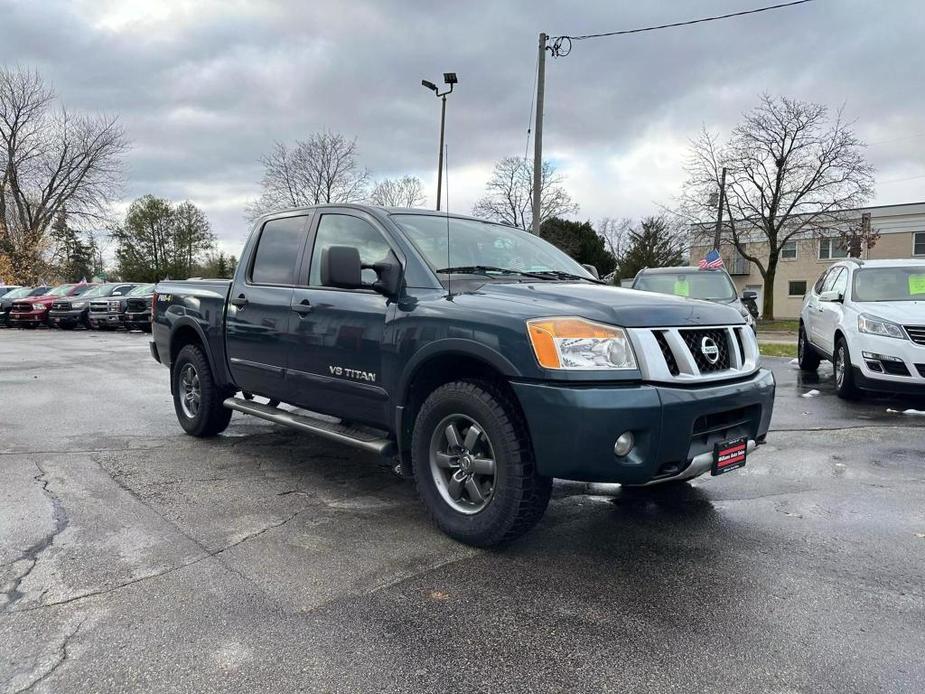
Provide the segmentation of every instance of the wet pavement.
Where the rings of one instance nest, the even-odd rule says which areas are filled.
[[[368,456],[236,414],[226,435],[206,442],[183,436],[173,416],[166,371],[148,358],[145,335],[1,331],[0,341],[0,691],[7,692],[290,692],[455,692],[588,691],[925,692],[925,419],[890,413],[916,404],[887,398],[847,404],[833,396],[829,367],[810,380],[784,359],[767,359],[780,384],[772,434],[744,469],[715,479],[702,478],[679,490],[557,483],[554,500],[540,525],[520,542],[487,552],[457,545],[430,526],[410,486]]]

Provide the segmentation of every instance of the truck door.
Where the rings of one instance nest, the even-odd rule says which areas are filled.
[[[391,248],[387,236],[372,217],[355,210],[324,211],[317,217],[302,266],[300,286],[293,290],[289,323],[289,366],[286,373],[288,401],[308,409],[362,423],[382,426],[388,422],[388,394],[383,385],[382,370],[384,332],[387,314],[392,309],[386,297],[370,289],[348,290],[321,286],[320,260],[322,249],[331,246],[352,246],[358,248],[363,264],[378,262],[386,258]],[[373,270],[363,270],[363,281],[371,283],[377,278]]]
[[[272,398],[282,399],[288,355],[286,341],[289,325],[291,299],[296,276],[307,239],[310,217],[303,214],[268,220],[257,233],[244,257],[248,259],[247,265],[238,269],[231,287],[226,315],[226,348],[230,370],[236,384],[243,390]]]

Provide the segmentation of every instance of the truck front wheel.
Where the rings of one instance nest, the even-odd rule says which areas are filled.
[[[517,406],[506,393],[492,384],[480,381],[457,381],[439,387],[427,398],[416,417],[412,441],[412,462],[418,491],[434,521],[446,534],[466,544],[485,547],[511,540],[525,533],[540,520],[549,502],[552,480],[537,473],[526,425]]]
[[[199,437],[213,436],[225,430],[230,421],[233,412],[222,405],[226,394],[215,382],[207,359],[201,349],[195,345],[186,345],[180,351],[174,363],[172,374],[175,411],[180,424],[188,434]]]

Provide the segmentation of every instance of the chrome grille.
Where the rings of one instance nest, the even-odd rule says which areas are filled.
[[[917,344],[925,345],[925,326],[904,326],[905,329],[911,340]]]
[[[725,370],[729,368],[730,360],[728,338],[728,331],[724,329],[709,329],[707,330],[681,330],[680,333],[695,360],[697,366],[701,373],[705,373]],[[709,359],[707,351],[707,345],[715,345],[717,351],[715,361]]]
[[[32,304],[28,302],[13,302],[11,310],[14,312],[27,312],[32,311]]]
[[[108,301],[90,301],[90,312],[95,313],[106,313],[108,306]]]
[[[756,338],[752,330],[744,325],[726,326],[635,328],[627,329],[644,379],[648,381],[688,384],[703,383],[747,376],[758,370],[760,360]],[[709,338],[716,344],[717,358],[714,364],[702,350],[704,338]]]
[[[70,310],[71,306],[70,302],[64,301],[57,301],[51,304],[51,310]]]

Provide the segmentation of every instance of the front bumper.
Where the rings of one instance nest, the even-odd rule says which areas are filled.
[[[86,309],[75,309],[71,310],[50,310],[48,313],[48,322],[50,326],[65,325],[76,325],[81,323],[86,313]]]
[[[48,310],[40,311],[18,312],[10,312],[9,317],[9,324],[14,326],[29,325],[42,325],[47,324]]]
[[[911,341],[866,334],[857,334],[849,337],[847,341],[854,373],[855,384],[861,389],[873,391],[925,396],[925,345],[919,345]],[[890,359],[871,359],[873,355]]]
[[[775,384],[772,373],[762,369],[746,379],[730,383],[684,388],[651,384],[595,386],[562,386],[539,383],[513,382],[512,386],[523,409],[531,436],[538,471],[545,476],[582,481],[645,484],[654,481],[692,477],[709,469],[701,466],[718,442],[744,436],[750,441],[763,442],[769,427],[773,407]],[[617,457],[613,450],[616,439],[626,430],[633,433],[636,445],[626,457]]]
[[[120,314],[116,313],[103,313],[99,312],[95,313],[91,312],[89,315],[89,320],[91,327],[97,328],[102,327],[119,327],[122,322],[122,318]]]
[[[126,313],[123,318],[123,322],[126,327],[134,328],[138,328],[151,324],[151,316],[150,311],[140,313]]]

